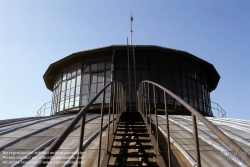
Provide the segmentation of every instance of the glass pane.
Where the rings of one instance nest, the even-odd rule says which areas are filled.
[[[104,75],[103,71],[102,73],[98,73],[98,82],[103,82]],[[93,82],[92,81],[92,83],[93,83]]]
[[[80,75],[78,76],[77,77],[77,81],[76,86],[80,85],[81,79],[81,75]]]
[[[82,78],[83,80],[83,84],[88,84],[89,82],[89,74],[84,74]]]
[[[65,91],[62,91],[61,94],[61,99],[63,99],[65,95]]]
[[[76,70],[77,70],[77,74],[80,74],[81,72],[81,65],[79,65]]]
[[[180,84],[180,75],[176,74],[174,76],[175,82],[176,84]]]
[[[75,99],[75,107],[79,106],[79,96],[76,96]]]
[[[82,94],[87,94],[89,92],[88,88],[89,90],[88,85],[83,85],[82,88]]]
[[[67,73],[65,71],[63,74],[63,80],[65,80],[67,75]]]
[[[70,87],[71,80],[68,80],[67,83],[67,89],[71,88]]]
[[[94,98],[96,94],[95,93],[91,93],[89,98],[90,100]]]
[[[56,93],[57,95],[60,90],[61,84],[59,84],[56,90]]]
[[[75,82],[76,78],[73,78],[71,84],[71,88],[75,87]]]
[[[72,77],[76,75],[76,68],[73,68],[72,71]]]
[[[68,70],[68,73],[67,78],[70,78],[71,76],[71,70],[72,69]]]
[[[187,80],[188,82],[188,87],[191,88],[192,88],[191,81],[192,80],[188,78]]]
[[[128,71],[124,71],[124,80],[128,80]]]
[[[106,69],[110,69],[111,67],[111,62],[106,62]]]
[[[65,103],[65,109],[68,109],[68,106],[69,104],[67,100]]]
[[[92,74],[91,77],[91,83],[97,83],[97,74]]]
[[[86,105],[88,102],[88,95],[82,95],[81,104],[82,105]]]
[[[106,90],[106,92],[109,92],[111,87],[111,84]],[[107,82],[106,81],[105,86],[109,84],[111,82]]]
[[[100,62],[102,63],[98,63],[98,70],[103,70],[104,68],[104,62]]]
[[[69,88],[66,92],[66,96],[67,98],[70,94],[70,90]]]
[[[97,92],[101,91],[102,88],[103,90],[103,83],[98,83],[97,88]]]
[[[62,83],[62,91],[66,90],[65,89],[66,83],[65,81],[63,82]]]
[[[201,88],[201,83],[199,82],[197,82],[197,85],[198,91],[202,91]]]
[[[186,86],[186,77],[184,76],[182,76],[182,82],[183,86]]]
[[[101,95],[96,99],[95,103],[102,103],[102,95]]]
[[[60,103],[60,110],[61,112],[64,108],[64,103]]]
[[[89,65],[84,65],[84,72],[89,72]]]
[[[70,99],[69,108],[75,107],[74,106],[74,98],[72,98]]]
[[[70,92],[70,96],[74,95],[74,88],[72,88]]]
[[[141,70],[141,81],[146,80],[147,80],[149,75],[148,76],[148,71],[146,70]]]
[[[166,82],[169,83],[173,83],[172,74],[166,73],[165,76]]]
[[[96,92],[96,88],[97,84],[91,84],[90,92]]]
[[[76,90],[75,94],[77,95],[80,94],[80,86],[77,86],[75,92]]]
[[[97,71],[97,64],[92,64],[91,67],[91,71]]]
[[[110,93],[106,93],[105,96],[105,103],[109,103]]]
[[[111,71],[106,71],[106,81],[111,81]]]

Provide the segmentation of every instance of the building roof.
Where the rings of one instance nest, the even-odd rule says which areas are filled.
[[[75,116],[71,114],[66,115],[61,115],[45,117],[38,117],[17,119],[5,120],[0,120],[1,125],[6,125],[1,127],[0,146],[0,161],[5,161],[8,156],[13,156],[12,154],[6,155],[9,153],[16,153],[16,157],[15,161],[19,161],[22,156],[31,156],[21,161],[32,164],[36,164],[39,158],[45,154],[41,152],[48,148],[59,134],[69,125]],[[200,147],[201,162],[202,166],[225,166],[229,167],[234,166],[246,166],[239,157],[237,153],[231,152],[229,148],[209,129],[201,122],[197,119],[198,138]],[[185,162],[185,165],[195,166],[195,160],[196,158],[191,116],[170,115],[169,119],[171,149],[174,153],[172,156],[178,155],[178,162]],[[250,125],[250,121],[230,118],[222,118],[208,117],[206,118],[219,128],[245,150],[246,155],[250,149],[249,141],[250,135],[249,127]],[[98,134],[99,126],[98,122],[100,122],[101,118],[99,114],[89,114],[86,117],[85,132],[84,139],[84,154],[82,154],[82,158],[83,166],[97,166],[97,160],[96,156],[92,157],[88,156],[91,155],[98,155],[98,149],[99,137],[94,133]],[[56,164],[56,161],[64,162],[68,160],[78,147],[81,126],[76,126],[58,150],[57,157],[51,160],[52,164]],[[166,121],[165,116],[159,115],[158,118],[160,123],[159,128],[160,132],[167,138],[166,124],[164,122]],[[102,147],[106,149],[108,131],[106,129],[103,134],[104,138],[102,142]],[[108,115],[104,115],[103,124],[106,125],[108,121]],[[88,144],[87,140],[92,142],[95,144]],[[151,116],[155,121],[155,115]],[[64,152],[68,154],[58,154]],[[104,154],[101,154],[101,160]],[[11,166],[10,164],[6,165],[7,166]]]
[[[76,52],[69,55],[51,64],[46,71],[43,77],[47,88],[52,91],[53,91],[53,89],[54,81],[59,73],[66,68],[83,61],[92,59],[91,60],[100,58],[100,52],[102,58],[107,57],[111,57],[113,53],[113,50],[119,50],[123,49],[126,51],[127,46],[131,47],[135,47],[136,49],[151,50],[155,50],[167,52],[175,52],[176,55],[180,55],[183,58],[188,58],[192,60],[195,64],[200,64],[200,65],[204,71],[206,71],[208,78],[208,82],[210,90],[208,91],[212,91],[216,88],[220,78],[220,76],[216,70],[213,65],[193,55],[185,51],[178,50],[159,46],[151,45],[111,45],[109,46],[101,47],[83,51]]]

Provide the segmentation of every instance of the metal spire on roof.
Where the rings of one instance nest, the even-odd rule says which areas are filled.
[[[131,22],[131,26],[130,37],[130,45],[132,45],[132,32],[133,34],[132,28],[132,24],[133,18],[132,13],[130,18]]]

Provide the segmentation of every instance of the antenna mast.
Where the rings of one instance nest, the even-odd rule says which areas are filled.
[[[130,18],[131,22],[131,26],[130,37],[130,45],[132,45],[132,32],[133,34],[132,28],[132,24],[133,18],[132,13]]]

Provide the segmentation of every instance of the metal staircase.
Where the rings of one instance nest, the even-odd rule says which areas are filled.
[[[122,114],[116,130],[108,164],[109,167],[118,166],[120,167],[125,166],[145,166],[158,167],[157,158],[159,158],[155,153],[154,147],[151,141],[151,137],[145,124],[140,113],[131,111],[133,112],[123,112]],[[165,165],[159,165],[164,167]]]

